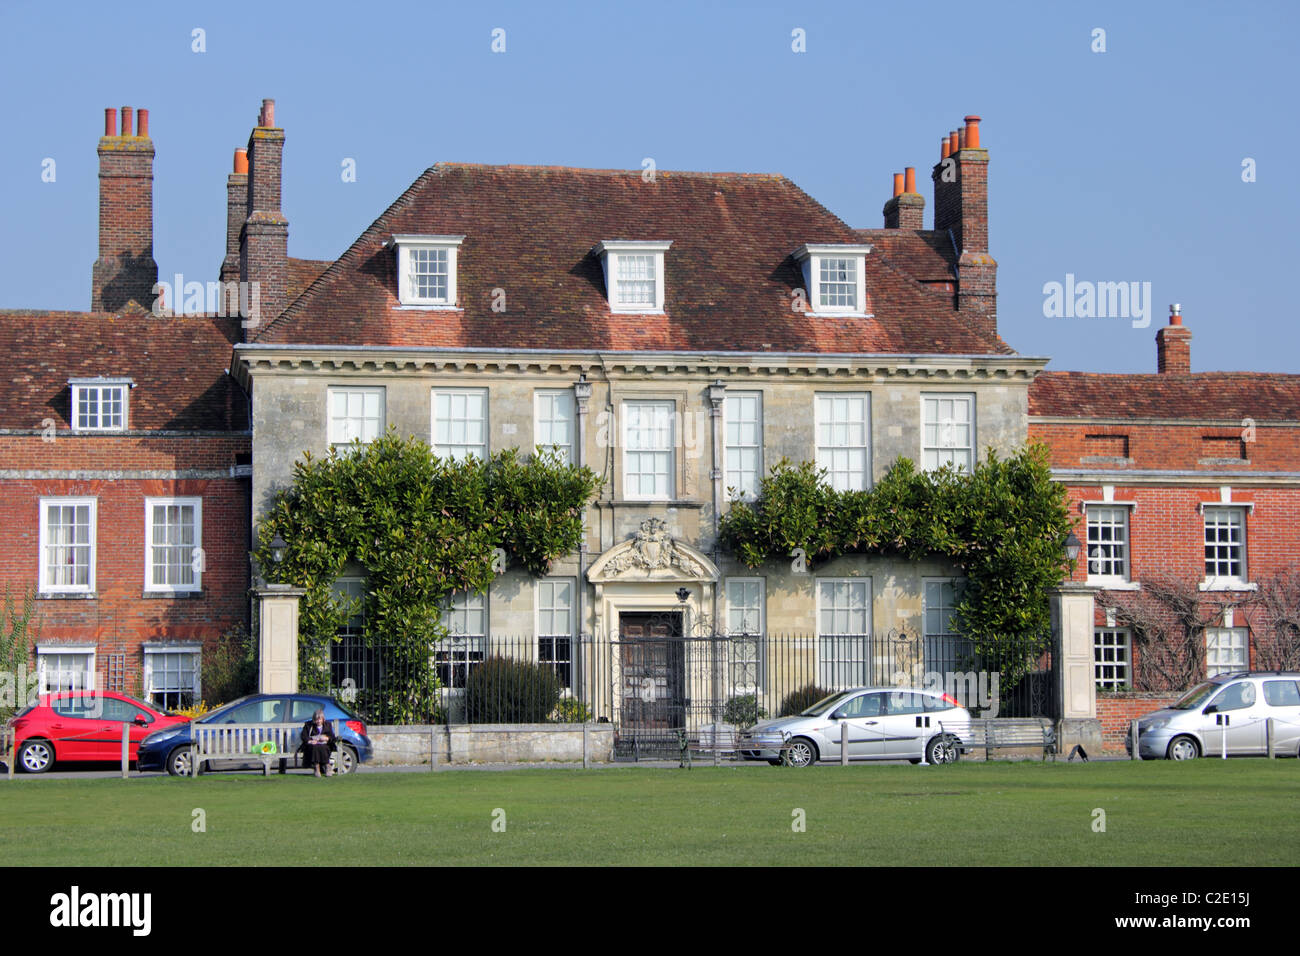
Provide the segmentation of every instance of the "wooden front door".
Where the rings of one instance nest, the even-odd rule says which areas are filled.
[[[620,655],[622,682],[620,721],[622,733],[652,732],[684,728],[686,704],[684,697],[685,645],[682,639],[682,618],[680,612],[664,613],[634,613],[620,613]]]

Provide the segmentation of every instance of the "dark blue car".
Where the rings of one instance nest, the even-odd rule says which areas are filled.
[[[359,764],[370,760],[373,752],[364,722],[331,697],[314,694],[270,694],[249,695],[227,704],[198,719],[199,724],[248,723],[284,723],[300,728],[311,719],[317,708],[323,709],[326,720],[335,722],[339,739],[332,761],[337,773],[352,773]],[[149,734],[139,745],[137,767],[139,771],[167,771],[173,775],[190,775],[190,724],[184,723]],[[261,760],[248,761],[207,761],[204,769],[262,769]],[[287,766],[301,766],[302,754],[286,754]]]

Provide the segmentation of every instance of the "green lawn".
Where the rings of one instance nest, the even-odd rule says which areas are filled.
[[[1293,865],[1300,847],[1300,765],[1294,760],[1200,760],[1189,763],[964,763],[947,767],[873,766],[794,768],[549,769],[500,772],[372,773],[322,780],[300,775],[221,774],[191,779],[18,780],[0,783],[0,863],[7,865],[171,865],[684,864]],[[206,811],[206,833],[192,832],[193,809]],[[1105,810],[1106,833],[1093,832],[1094,808]],[[806,832],[792,831],[796,807],[805,812]],[[496,808],[505,812],[505,833],[491,829]]]

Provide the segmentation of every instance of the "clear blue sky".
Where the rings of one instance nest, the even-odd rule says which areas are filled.
[[[244,145],[264,96],[277,99],[277,123],[286,129],[284,209],[290,222],[290,254],[310,258],[336,257],[423,170],[439,160],[638,169],[651,156],[660,169],[782,172],[853,226],[879,226],[894,172],[914,164],[932,219],[930,175],[942,136],[970,112],[982,115],[982,143],[990,150],[990,249],[999,263],[999,331],[1021,353],[1052,356],[1052,368],[1154,372],[1154,334],[1176,300],[1193,332],[1192,368],[1300,371],[1300,334],[1289,289],[1300,252],[1296,51],[1300,4],[1276,3],[658,3],[137,3],[6,2],[0,14],[0,80],[7,91],[0,156],[0,307],[86,309],[97,244],[97,142],[105,106],[147,107],[155,146],[155,254],[162,276],[214,279],[224,251],[224,185],[234,147]],[[1128,319],[1045,318],[1043,285],[1070,275],[1089,281],[1151,282],[1151,328],[1135,329]],[[792,53],[791,32],[805,30],[807,53]],[[356,160],[357,182],[342,182],[343,159]],[[56,182],[41,182],[42,161],[56,160]],[[1242,161],[1255,159],[1257,182],[1242,182]],[[496,27],[505,29],[506,53],[490,51]],[[206,53],[192,52],[193,29],[205,30]],[[1106,53],[1092,52],[1096,28],[1105,30]]]

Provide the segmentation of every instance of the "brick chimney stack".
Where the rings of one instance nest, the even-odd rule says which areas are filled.
[[[99,199],[99,257],[93,265],[91,311],[117,312],[133,300],[146,309],[151,308],[159,269],[153,257],[152,193],[154,148],[148,132],[148,110],[140,109],[136,115],[136,128],[132,130],[133,107],[121,107],[121,133],[117,127],[117,112],[110,108],[105,110],[105,129],[98,145],[100,194]]]
[[[980,146],[980,116],[965,116],[965,125],[961,130],[951,132],[941,143],[941,158],[932,171],[935,193],[935,230],[949,232],[958,256],[958,279],[957,304],[959,311],[968,314],[989,332],[996,333],[996,262],[989,253],[987,169],[989,160],[988,151]]]
[[[227,230],[225,255],[219,271],[219,278],[224,290],[227,284],[239,282],[241,274],[241,237],[248,210],[248,158],[246,148],[239,148],[234,151],[233,168],[227,179]],[[223,292],[226,300],[224,304],[226,316],[237,314],[239,306],[238,295],[231,296],[228,292]]]
[[[883,206],[884,228],[893,229],[918,230],[923,229],[924,199],[916,190],[915,167],[906,167],[905,174],[894,174],[894,196]]]
[[[251,291],[248,297],[259,302],[259,316],[246,316],[251,330],[272,322],[287,307],[287,245],[288,223],[281,209],[282,160],[284,143],[284,130],[275,126],[274,100],[264,98],[258,125],[251,133],[247,148],[247,214],[243,224],[243,237],[240,249],[240,279],[250,283],[257,283],[255,296]]]
[[[1190,362],[1190,342],[1193,334],[1182,324],[1181,304],[1172,304],[1170,308],[1170,320],[1168,325],[1160,329],[1156,334],[1157,350],[1157,371],[1161,374],[1187,374],[1191,373]]]

